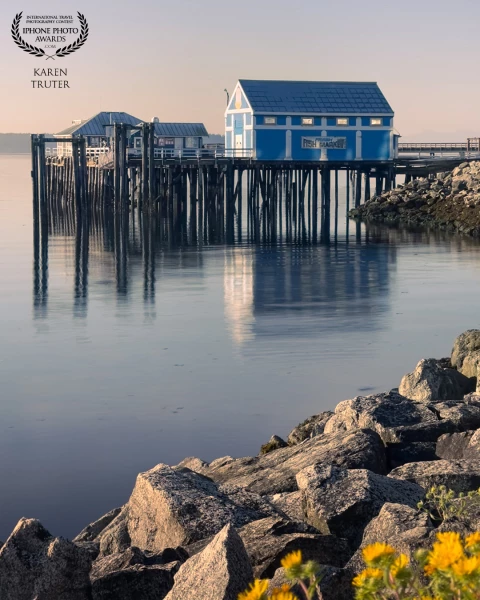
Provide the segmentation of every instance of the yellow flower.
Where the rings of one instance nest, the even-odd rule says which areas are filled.
[[[298,600],[298,597],[292,592],[288,590],[289,591],[284,591],[280,589],[274,589],[272,593],[269,597],[269,600]]]
[[[441,532],[436,534],[437,540],[443,544],[451,544],[455,543],[460,542],[460,534],[456,532]]]
[[[383,577],[383,573],[380,569],[372,568],[366,568],[358,575],[354,578],[352,583],[356,587],[361,587],[370,579],[379,579]]]
[[[299,550],[290,553],[284,557],[281,561],[281,566],[287,570],[293,568],[301,566],[302,562],[302,552]]]
[[[256,579],[250,586],[247,590],[239,594],[238,600],[266,600],[266,594],[269,584],[269,580],[265,579]]]
[[[458,561],[464,558],[464,553],[459,534],[452,532],[447,532],[445,533],[438,533],[437,536],[438,541],[434,543],[432,550],[428,555],[425,571],[427,574],[431,574],[437,570],[445,570]]]
[[[274,587],[272,593],[287,592],[291,590],[291,588],[290,584],[286,583],[285,583],[279,588]]]
[[[452,565],[452,570],[454,574],[461,577],[467,575],[471,575],[472,573],[480,568],[480,557],[475,556],[468,558],[464,558],[458,561]]]
[[[370,545],[363,549],[362,553],[364,560],[367,564],[376,562],[380,559],[386,556],[392,556],[395,552],[394,548],[387,544],[377,542]]]
[[[480,544],[480,532],[475,532],[475,533],[468,535],[465,539],[465,548],[469,548],[478,544]]]
[[[409,561],[408,557],[404,554],[400,554],[395,560],[392,565],[390,572],[394,578],[395,577],[396,577],[398,573],[401,569],[403,569],[408,566]]]

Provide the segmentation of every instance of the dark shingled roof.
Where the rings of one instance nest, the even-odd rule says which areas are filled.
[[[376,83],[372,82],[323,82],[264,80],[250,80],[240,79],[239,81],[249,101],[253,111],[265,113],[300,113],[304,114],[315,113],[350,114],[386,114],[393,115],[393,111]]]
[[[199,137],[208,136],[208,133],[203,123],[155,123],[155,135],[158,136],[181,137]]]
[[[135,125],[139,123],[140,119],[124,112],[101,112],[82,123],[74,124],[58,133],[54,135],[61,135],[65,136],[70,135],[86,135],[101,136],[105,135],[105,127],[117,123],[124,123],[130,125]]]

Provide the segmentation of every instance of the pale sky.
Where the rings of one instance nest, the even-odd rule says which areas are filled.
[[[202,121],[211,133],[224,133],[225,87],[231,92],[238,78],[377,81],[395,112],[395,125],[404,138],[453,141],[480,135],[480,2],[476,0],[458,0],[454,3],[444,0],[335,0],[244,0],[237,2],[218,0],[119,0],[113,1],[87,0],[23,0],[19,2],[2,2],[0,17],[1,132],[56,132],[70,125],[72,119],[87,118],[101,110],[126,111],[142,119],[158,116],[161,121]],[[9,32],[15,14],[21,11],[37,13],[84,13],[90,25],[90,35],[85,45],[71,56],[55,60],[55,66],[68,69],[69,89],[31,89],[33,68],[52,66],[53,61],[32,57],[15,46]]]

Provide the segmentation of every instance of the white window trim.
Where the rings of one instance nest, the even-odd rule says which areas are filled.
[[[383,126],[383,119],[378,117],[374,117],[376,118],[370,118],[370,126],[375,127],[379,127]],[[377,122],[378,121],[380,122]]]
[[[349,126],[349,118],[342,117],[340,118],[337,117],[336,120],[336,125],[344,127]],[[340,123],[340,121],[346,121],[346,123]]]
[[[264,116],[263,119],[263,125],[268,126],[273,126],[277,125],[277,117],[273,116]],[[272,122],[267,122],[267,119],[272,120]]]
[[[301,117],[301,125],[304,126],[310,127],[314,126],[314,117]],[[307,120],[308,120],[312,121],[309,123],[303,122]]]

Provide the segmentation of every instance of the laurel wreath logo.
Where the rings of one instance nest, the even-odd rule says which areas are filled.
[[[23,50],[37,57],[45,56],[45,51],[42,49],[29,44],[23,40],[19,33],[19,29],[21,18],[23,13],[19,12],[15,17],[12,25],[11,32],[15,43]]]
[[[88,24],[84,15],[77,11],[77,15],[81,25],[81,30],[80,35],[75,42],[69,45],[62,48],[57,49],[55,53],[55,57],[63,57],[68,55],[74,52],[80,48],[85,42],[88,36],[89,30]]]
[[[20,24],[23,12],[19,12],[14,18],[11,29],[12,37],[15,43],[24,51],[36,57],[45,57],[47,60],[52,59],[65,57],[74,52],[83,46],[88,37],[89,31],[89,27],[85,16],[78,11],[77,14],[81,27],[80,35],[74,42],[69,45],[57,49],[54,55],[48,55],[43,49],[27,43],[20,35]]]

